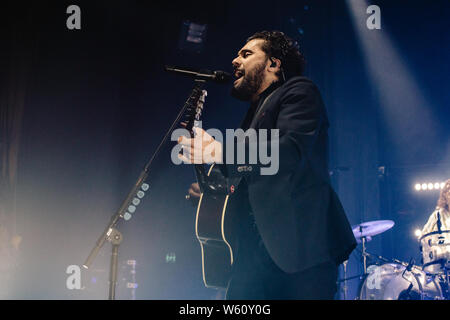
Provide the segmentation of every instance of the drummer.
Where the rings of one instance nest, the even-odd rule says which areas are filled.
[[[450,230],[450,179],[445,182],[444,188],[443,186],[438,200],[437,205],[434,211],[430,216],[427,222],[424,226],[421,232],[422,235],[432,232],[436,231],[445,230]]]

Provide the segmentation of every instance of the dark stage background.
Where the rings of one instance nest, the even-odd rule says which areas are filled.
[[[414,229],[422,227],[435,206],[439,191],[415,192],[414,183],[450,179],[449,106],[449,1],[374,1],[381,9],[381,30],[367,30],[367,4],[364,0],[342,1],[226,1],[151,2],[147,1],[9,1],[1,3],[0,128],[1,210],[1,299],[106,299],[110,246],[106,244],[89,271],[82,270],[82,289],[69,290],[66,285],[68,265],[81,266],[111,216],[119,206],[177,114],[192,87],[192,80],[164,73],[163,64],[173,64],[231,71],[231,61],[248,36],[262,29],[278,29],[297,39],[308,60],[307,76],[313,79],[321,90],[330,117],[330,172],[351,224],[380,219],[394,219],[396,226],[369,242],[368,251],[407,262],[413,256],[419,264],[420,255]],[[135,299],[212,299],[221,297],[220,292],[205,288],[202,283],[200,248],[194,233],[194,208],[184,198],[189,184],[195,180],[192,167],[172,165],[169,154],[173,143],[169,143],[154,163],[149,179],[150,190],[132,219],[118,225],[125,238],[120,249],[119,299],[133,299],[133,290],[125,287],[127,282],[133,282],[128,260],[136,260]],[[229,97],[229,87],[210,84],[204,114],[204,127],[224,129],[238,126],[248,106]],[[187,21],[208,25],[203,45],[189,47],[183,37]],[[68,30],[66,9],[71,3],[81,7],[81,30]],[[348,277],[361,273],[359,254],[355,250],[349,261]],[[349,281],[349,300],[357,294],[358,280]]]

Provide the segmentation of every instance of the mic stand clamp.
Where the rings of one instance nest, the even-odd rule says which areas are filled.
[[[106,240],[112,244],[112,251],[110,264],[110,268],[109,291],[109,300],[115,300],[115,291],[117,282],[118,266],[118,254],[119,246],[123,239],[123,235],[116,229],[111,227],[111,231]]]

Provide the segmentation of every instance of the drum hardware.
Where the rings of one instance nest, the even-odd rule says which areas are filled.
[[[414,259],[412,257],[404,270],[402,274],[402,278],[409,282],[410,284],[407,289],[401,292],[398,297],[398,300],[419,300],[416,295],[414,295],[411,293],[414,286],[414,283],[408,279],[405,275],[405,274],[408,270],[410,272],[414,263]],[[412,273],[415,278],[416,278],[419,288],[420,296],[420,300],[424,300],[423,291],[423,289],[419,279],[417,279],[416,274]]]
[[[442,225],[440,217],[440,213],[438,210],[437,215],[437,223],[438,233],[441,234],[442,232],[443,231],[441,229]]]
[[[395,263],[386,263],[380,266],[369,266],[369,273],[364,280],[361,285],[358,298],[362,300],[441,300],[445,299],[441,285],[434,276],[428,275],[419,268],[414,268],[412,260],[409,265],[411,270],[406,266]]]
[[[378,260],[384,264],[388,263],[392,263],[404,266],[404,267],[408,267],[410,265],[407,263],[394,258],[390,259],[377,255],[371,253],[366,250],[365,255],[369,258],[374,258]],[[351,280],[358,278],[361,280],[365,277],[364,276],[368,275],[368,273],[357,275],[351,277],[345,278],[346,272],[346,266],[345,264],[344,275],[344,279],[341,279],[337,281],[339,282],[343,282]],[[422,271],[421,267],[415,265],[411,265],[410,268],[415,270],[418,271]],[[343,264],[348,262],[349,261],[345,261]]]
[[[438,280],[442,289],[443,297],[448,300],[450,300],[450,292],[449,288],[450,280],[450,230],[443,230],[441,221],[440,220],[440,215],[438,212],[437,217],[437,226],[438,230],[427,233],[421,236],[419,239],[420,244],[419,249],[422,255],[422,262],[423,266],[422,268],[424,272]]]
[[[360,280],[362,280],[364,277],[364,275],[360,274],[361,275],[357,275],[342,279],[339,279],[337,282],[339,283],[348,281],[358,278]]]
[[[347,281],[346,276],[347,278],[347,268],[348,260],[347,260],[343,262],[344,273],[343,288],[343,296],[344,300],[347,300],[347,294],[348,290]]]
[[[447,300],[450,300],[450,268],[447,268],[446,270],[446,274],[444,275],[444,279],[442,282],[443,289],[444,291],[444,295]]]
[[[448,269],[447,265],[449,264],[450,258],[450,230],[443,230],[442,231],[438,223],[438,231],[435,231],[424,234],[419,239],[420,244],[419,249],[422,253],[423,269],[426,272],[432,274],[444,274]]]
[[[362,244],[362,249],[361,254],[363,266],[363,274],[354,276],[347,278],[347,265],[348,261],[343,262],[344,272],[344,279],[336,281],[339,283],[343,283],[343,291],[344,301],[347,297],[347,289],[348,291],[347,281],[358,278],[362,281],[367,275],[367,260],[371,255],[367,252],[366,247],[366,243],[372,240],[372,237],[392,228],[394,226],[394,222],[390,220],[380,220],[376,221],[365,222],[354,226],[353,225],[352,230],[354,235],[357,242]]]
[[[366,237],[370,238],[374,236],[382,233],[392,228],[395,224],[392,220],[377,220],[373,221],[365,222],[351,227],[354,235],[357,240],[363,238],[361,237]]]
[[[361,245],[360,251],[363,274],[347,277],[348,267],[347,269],[348,260],[343,263],[344,270],[343,277],[338,283],[343,283],[343,297],[347,298],[348,290],[347,281],[358,278],[360,282],[358,299],[367,300],[450,300],[450,230],[443,230],[438,222],[438,231],[431,232],[421,236],[419,249],[422,254],[421,265],[415,265],[413,258],[408,263],[397,259],[390,259],[367,252],[367,242],[371,241],[373,236],[380,234],[394,227],[394,222],[389,220],[380,220],[360,223],[352,227],[355,238]],[[374,264],[370,264],[372,259],[379,260]]]
[[[352,226],[352,230],[355,237],[358,242],[362,243],[362,249],[363,271],[364,275],[368,274],[367,273],[367,259],[368,255],[366,249],[366,242],[371,240],[373,236],[380,234],[390,229],[394,226],[394,222],[390,220],[377,220],[375,221],[364,222],[355,226]]]
[[[361,236],[362,244],[362,250],[363,268],[363,272],[365,276],[367,273],[367,261],[368,253],[367,253],[365,244],[366,242],[366,238],[364,235],[362,238]]]

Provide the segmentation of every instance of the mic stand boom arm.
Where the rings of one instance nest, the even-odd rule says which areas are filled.
[[[138,178],[135,184],[121,205],[118,211],[111,217],[110,221],[97,241],[83,265],[84,268],[88,269],[104,244],[106,240],[113,244],[113,251],[111,259],[110,275],[109,298],[110,300],[114,300],[115,286],[117,279],[117,265],[118,247],[123,238],[122,234],[115,228],[120,219],[129,216],[130,218],[130,214],[127,210],[135,212],[135,206],[133,210],[129,210],[131,205],[133,208],[133,201],[136,197],[141,198],[144,196],[144,191],[148,190],[148,184],[144,183],[149,175],[149,169],[153,161],[159,153],[162,147],[166,142],[174,128],[178,125],[189,104],[189,100],[185,102],[185,103],[176,118],[158,146],[151,158],[145,166]],[[205,80],[196,80],[195,88],[198,89],[204,84]],[[120,239],[117,244],[117,236],[113,235],[119,235]]]

